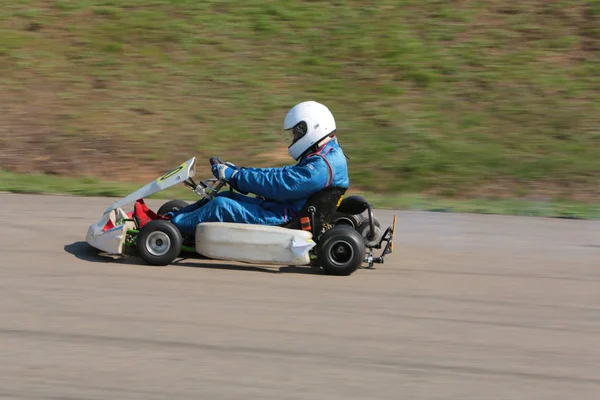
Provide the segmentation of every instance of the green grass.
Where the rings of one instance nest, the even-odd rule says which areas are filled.
[[[151,0],[7,0],[0,11],[0,101],[7,105],[0,131],[0,162],[4,169],[113,180],[139,179],[129,171],[147,171],[140,183],[193,155],[203,159],[215,154],[241,164],[261,166],[285,164],[285,147],[276,141],[285,112],[297,102],[312,98],[328,104],[337,118],[340,140],[349,158],[352,186],[358,190],[396,195],[414,193],[448,199],[507,198],[598,201],[600,183],[600,0],[582,0],[505,2],[500,0],[448,2],[438,0],[324,1],[231,0],[227,1]]]
[[[516,200],[512,199],[504,200],[482,199],[460,200],[446,199],[415,194],[377,194],[361,191],[351,190],[347,195],[359,194],[365,196],[376,208],[444,212],[456,212],[486,214],[505,214],[525,216],[550,217],[588,219],[600,219],[600,205],[561,200],[539,201]],[[132,183],[112,182],[102,182],[92,178],[71,178],[31,174],[17,174],[0,170],[0,191],[16,193],[39,194],[68,194],[80,196],[90,196],[125,197],[141,186]],[[172,199],[176,198],[195,202],[199,197],[182,185],[178,185],[148,197],[154,199]]]

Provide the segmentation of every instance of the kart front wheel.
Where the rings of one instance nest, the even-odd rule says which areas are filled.
[[[170,200],[161,206],[158,211],[157,214],[162,216],[168,213],[169,212],[178,210],[187,206],[189,204],[188,203],[182,200]]]
[[[326,231],[320,239],[317,248],[317,259],[318,263],[328,274],[342,276],[350,275],[358,269],[364,261],[365,249],[365,245],[364,240],[361,234],[353,228],[347,225],[337,225]]]
[[[140,257],[150,265],[163,266],[170,264],[180,253],[182,245],[182,240],[181,233],[171,222],[163,220],[154,220],[149,222],[140,229],[136,243],[137,250]]]

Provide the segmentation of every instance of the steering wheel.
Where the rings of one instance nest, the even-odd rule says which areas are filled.
[[[215,177],[210,179],[206,179],[199,182],[193,190],[196,194],[209,200],[212,200],[216,195],[227,183],[225,180],[216,179]]]
[[[226,164],[226,162],[225,162],[216,156],[212,156],[210,159],[211,164]]]
[[[211,178],[200,181],[198,185],[192,190],[197,194],[211,201],[215,196],[224,186],[228,184],[226,180],[219,179],[215,178]],[[221,160],[215,156],[210,159],[211,164],[226,164]]]
[[[212,179],[206,181],[219,181],[219,184],[217,184],[216,191],[215,193],[219,191],[223,186],[228,184],[228,182],[224,180]],[[211,164],[227,164],[227,163],[216,156],[212,156],[210,159]],[[249,194],[246,192],[241,191],[237,188],[236,188],[229,183],[230,188],[236,190],[245,195]]]

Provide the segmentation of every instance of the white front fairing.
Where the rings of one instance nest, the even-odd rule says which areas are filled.
[[[96,223],[90,226],[87,233],[86,240],[91,246],[109,253],[116,254],[122,254],[127,231],[129,229],[135,229],[135,224],[130,221],[126,221],[119,225],[115,224],[120,220],[127,217],[126,213],[120,208],[118,208],[104,214],[102,218]],[[109,221],[110,220],[114,226],[114,227],[106,231],[103,230]]]
[[[135,224],[130,221],[125,221],[117,226],[117,222],[122,219],[127,219],[127,214],[120,208],[131,203],[182,182],[194,176],[196,159],[197,158],[193,157],[172,170],[129,195],[115,202],[108,207],[99,221],[89,227],[86,237],[86,241],[92,246],[109,253],[119,254],[123,254],[123,247],[128,229],[135,229]],[[108,230],[103,231],[110,219],[115,226]]]
[[[213,259],[228,260],[264,264],[287,265],[306,265],[310,263],[310,256],[309,251],[316,245],[312,238],[312,233],[308,231],[295,230],[274,226],[234,223],[211,222],[198,224],[196,228],[195,245],[196,251],[200,254]]]
[[[122,199],[117,201],[107,208],[106,213],[112,210],[130,203],[132,203],[139,199],[147,197],[157,192],[161,191],[179,183],[183,182],[189,178],[194,176],[195,172],[196,157],[193,157],[167,173]]]

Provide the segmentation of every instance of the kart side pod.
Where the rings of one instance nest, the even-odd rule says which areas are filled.
[[[308,231],[288,229],[283,227],[233,223],[213,222],[199,223],[196,228],[195,243],[196,252],[206,257],[221,260],[232,260],[252,263],[282,265],[307,265],[311,262],[309,252],[316,244],[312,239],[312,233]]]

